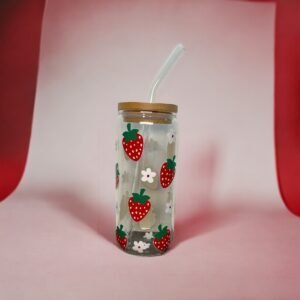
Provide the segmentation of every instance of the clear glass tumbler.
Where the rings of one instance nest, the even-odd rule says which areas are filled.
[[[117,194],[116,217],[116,239],[122,249],[131,254],[146,256],[150,256],[163,254],[168,248],[174,232],[174,179],[176,171],[176,156],[177,106],[173,104],[134,102],[120,102],[118,106],[118,123],[116,147],[117,152],[116,175],[116,190]]]

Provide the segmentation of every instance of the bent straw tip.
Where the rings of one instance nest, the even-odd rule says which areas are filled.
[[[181,43],[178,43],[175,48],[176,48],[180,49],[185,50],[185,46]]]

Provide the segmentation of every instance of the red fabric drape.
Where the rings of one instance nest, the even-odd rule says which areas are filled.
[[[25,167],[29,144],[36,87],[41,28],[42,18],[44,8],[45,0],[29,0],[25,1],[9,0],[2,0],[0,3],[0,201],[7,197],[17,186],[20,180]]]
[[[277,172],[280,191],[286,206],[294,213],[300,216],[300,0],[279,0],[277,4],[276,29],[275,60],[275,138],[276,156]]]

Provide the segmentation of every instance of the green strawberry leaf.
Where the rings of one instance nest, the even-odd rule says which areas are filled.
[[[162,237],[160,232],[155,232],[157,233],[153,233],[154,237],[159,240],[162,238]]]
[[[163,228],[162,229],[162,225],[161,223],[158,227],[158,232],[157,232],[153,234],[156,239],[160,240],[165,236],[167,235],[167,230],[168,226],[166,226]]]
[[[171,169],[173,171],[175,171],[176,164],[175,160],[176,156],[174,154],[173,159],[167,159],[167,161],[166,168]]]
[[[117,227],[116,231],[118,235],[122,238],[124,238],[126,235],[125,231],[121,230],[123,229],[123,225],[121,223],[119,227],[117,225]]]
[[[144,205],[147,201],[148,200],[150,199],[150,196],[146,195],[142,195],[144,196],[140,196],[140,200],[141,200]]]
[[[137,138],[137,134],[139,130],[137,129],[131,129],[131,123],[128,123],[127,126],[127,131],[125,131],[121,134],[123,135],[126,142],[133,141],[131,140],[136,140]]]
[[[144,195],[145,189],[141,189],[139,194],[137,193],[132,193],[133,199],[134,202],[138,202],[142,204],[145,204],[150,198],[150,196],[148,195]]]
[[[137,193],[132,193],[133,199],[134,202],[138,202],[139,196],[141,196]]]
[[[136,134],[137,134],[139,130],[137,129],[132,129],[130,132],[131,134],[136,136]]]

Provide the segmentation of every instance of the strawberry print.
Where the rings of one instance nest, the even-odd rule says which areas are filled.
[[[132,197],[130,197],[128,203],[129,211],[133,220],[137,222],[141,221],[148,213],[150,211],[151,205],[150,200],[149,202],[150,196],[146,195],[144,195],[145,189],[141,189],[139,194],[137,193],[132,193]]]
[[[168,249],[170,242],[170,231],[167,226],[163,227],[163,229],[161,223],[158,227],[158,232],[157,232],[153,234],[154,236],[153,244],[155,248],[159,250],[160,252],[164,252]]]
[[[160,181],[161,185],[163,188],[167,188],[172,182],[175,176],[175,170],[176,166],[175,157],[174,155],[173,159],[167,159],[167,162],[163,163],[160,173]]]
[[[126,248],[127,242],[126,234],[123,230],[123,226],[121,223],[121,225],[117,227],[116,232],[116,238],[120,246],[124,249]]]
[[[115,170],[115,175],[116,177],[115,178],[116,182],[115,185],[117,189],[119,185],[119,175],[120,177],[119,167],[118,163],[116,163]]]
[[[138,134],[138,129],[131,129],[131,123],[127,123],[127,131],[123,132],[123,138],[122,143],[124,150],[127,155],[131,160],[138,161],[142,155],[143,149],[144,144],[142,135]]]

